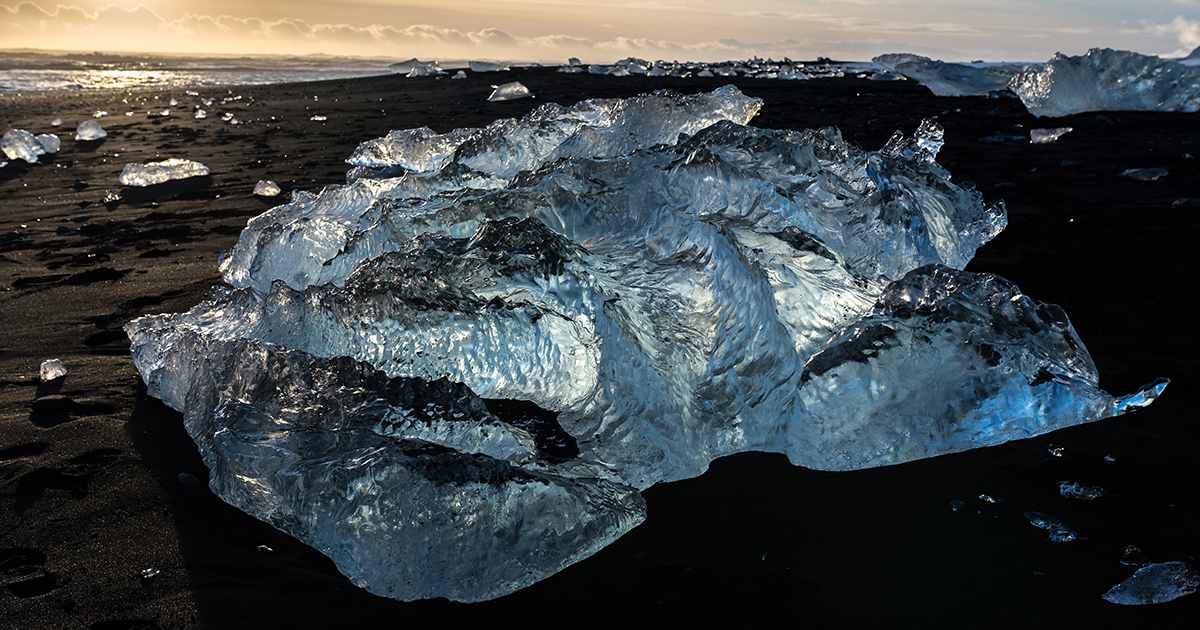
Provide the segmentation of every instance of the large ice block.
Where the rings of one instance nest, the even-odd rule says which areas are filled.
[[[39,156],[47,152],[44,144],[36,137],[28,131],[17,129],[10,129],[0,136],[0,149],[10,160],[22,159],[29,163],[36,163]]]
[[[761,104],[730,87],[693,97],[669,93],[541,107],[523,118],[439,135],[427,129],[398,131],[359,147],[348,184],[302,194],[252,220],[221,264],[226,282],[189,312],[144,317],[127,325],[135,362],[151,394],[181,412],[211,471],[210,485],[221,498],[325,551],[351,579],[375,592],[404,600],[439,596],[468,601],[501,596],[587,556],[642,520],[641,490],[659,482],[700,475],[716,457],[751,450],[785,453],[795,464],[833,471],[885,465],[997,443],[1130,411],[1154,400],[1165,381],[1121,399],[1100,391],[1092,361],[1060,308],[1034,301],[1002,278],[959,270],[1006,224],[1004,205],[985,205],[979,192],[957,186],[936,160],[943,130],[926,120],[909,139],[898,133],[879,151],[865,151],[843,141],[837,129],[782,131],[745,126]]]
[[[1006,90],[1011,79],[1026,67],[1022,64],[1000,64],[974,65],[944,62],[913,54],[888,54],[875,57],[872,61],[885,67],[907,78],[917,81],[928,88],[937,96],[986,96],[997,91]]]
[[[1200,111],[1200,67],[1188,66],[1172,60],[1125,51],[1095,48],[1082,56],[1068,56],[1057,54],[1043,66],[1031,66],[1011,80],[1010,89],[1019,96],[1030,112],[1039,117],[1056,117],[1091,111],[1116,110],[1137,110],[1195,112]]]
[[[144,187],[163,183],[172,180],[209,175],[209,170],[205,165],[194,161],[176,158],[143,164],[126,164],[119,178],[120,183],[125,186]]]

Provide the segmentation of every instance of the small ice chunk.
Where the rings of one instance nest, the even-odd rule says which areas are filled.
[[[122,199],[120,192],[118,190],[111,189],[107,190],[103,199],[103,203],[107,204],[120,202]]]
[[[411,76],[412,71],[419,68],[424,69],[435,68],[439,73],[441,69],[437,61],[423,62],[414,58],[407,61],[392,64],[388,67],[393,73]]]
[[[194,116],[195,119],[203,119],[207,118],[207,113],[204,109],[199,109],[195,111]]]
[[[959,499],[955,499],[950,503],[951,511],[958,511],[965,508],[966,506],[965,502]]]
[[[458,70],[456,74],[451,77],[453,79],[466,79],[467,77],[465,71],[460,69],[461,70]]]
[[[191,96],[199,96],[199,93],[195,91],[189,90],[185,92],[186,95]]]
[[[1195,592],[1200,585],[1200,575],[1193,566],[1185,562],[1177,561],[1151,564],[1138,569],[1132,576],[1111,589],[1102,596],[1104,600],[1115,604],[1126,605],[1140,605],[1164,603]]]
[[[1066,527],[1055,517],[1044,513],[1033,511],[1028,511],[1023,514],[1035,527],[1045,529],[1049,531],[1049,540],[1053,542],[1068,542],[1080,538],[1075,532]]]
[[[580,59],[575,57],[571,57],[568,61],[568,65],[573,66],[578,66],[582,65],[582,63]]]
[[[1129,566],[1144,566],[1151,564],[1149,559],[1136,545],[1128,545],[1123,552],[1120,561],[1121,564]]]
[[[1135,168],[1123,171],[1118,175],[1141,181],[1154,181],[1169,174],[1169,170],[1165,168]]]
[[[310,116],[310,121],[319,122],[323,122],[327,120],[327,116],[317,113]]]
[[[100,118],[108,116],[108,111],[98,110],[93,113],[93,117],[96,118]]]
[[[281,193],[281,188],[272,181],[268,180],[260,180],[254,187],[253,194],[266,197],[275,196]]]
[[[1074,130],[1070,127],[1060,127],[1058,128],[1046,128],[1032,129],[1030,132],[1030,140],[1032,144],[1046,144],[1054,142],[1063,135]]]
[[[163,117],[167,117],[171,115],[171,110],[169,109],[163,109],[159,114],[159,116]]]
[[[1092,486],[1085,486],[1069,480],[1060,482],[1060,493],[1063,497],[1084,500],[1093,500],[1104,496],[1106,492],[1103,488]]]
[[[999,502],[998,500],[986,494],[980,494],[979,499],[985,502],[994,504]]]
[[[42,382],[48,382],[63,377],[67,374],[67,370],[63,363],[58,359],[50,359],[42,362],[40,366],[40,378]]]
[[[98,140],[107,136],[107,133],[96,120],[86,120],[77,127],[76,134],[76,141],[91,141]]]
[[[178,106],[179,102],[174,98],[172,98],[169,102],[170,107],[174,107]]]
[[[528,88],[519,82],[512,82],[497,86],[492,86],[495,88],[491,95],[486,99],[489,101],[500,101],[517,99],[531,97],[532,95]]]
[[[482,61],[468,61],[469,69],[475,72],[488,72],[507,71],[511,68],[506,64]]]
[[[36,163],[39,155],[46,153],[44,145],[32,134],[27,131],[18,129],[11,129],[0,136],[0,149],[10,159],[22,159],[29,163]]]
[[[189,160],[175,158],[164,161],[144,164],[128,164],[124,167],[119,180],[122,185],[129,186],[144,187],[162,183],[166,181],[208,175],[210,170],[203,164]]]
[[[50,122],[51,126],[61,126],[62,124],[62,119],[57,117],[52,121]]]
[[[153,568],[148,568],[143,570],[142,570],[140,574],[142,578],[147,580],[153,578],[161,572],[157,569]]]
[[[35,137],[43,147],[46,153],[49,154],[56,153],[61,147],[61,141],[55,134],[39,134]]]

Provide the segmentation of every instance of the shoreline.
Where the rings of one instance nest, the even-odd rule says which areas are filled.
[[[1200,143],[1200,115],[1118,111],[1036,120],[1015,99],[939,98],[913,82],[873,82],[850,77],[817,81],[625,77],[558,73],[554,68],[518,68],[459,80],[386,76],[291,84],[198,88],[199,98],[171,88],[0,95],[2,125],[61,137],[60,153],[0,168],[0,385],[0,614],[19,627],[235,628],[407,622],[455,627],[610,627],[617,624],[685,625],[946,626],[1183,627],[1200,609],[1195,595],[1157,606],[1118,607],[1099,596],[1134,571],[1118,562],[1125,545],[1135,544],[1154,561],[1195,560],[1200,508],[1191,498],[1200,463],[1200,434],[1192,420],[1200,386],[1197,340],[1187,325],[1197,299],[1185,283],[1195,273],[1195,257],[1186,255],[1197,231],[1197,206],[1174,201],[1200,197]],[[798,129],[837,125],[848,140],[878,150],[897,129],[909,136],[923,118],[937,116],[947,135],[938,161],[960,182],[973,180],[988,202],[1007,201],[1010,227],[978,253],[967,269],[1003,275],[1035,299],[1062,305],[1095,360],[1104,388],[1120,396],[1162,375],[1173,380],[1159,402],[1132,414],[1017,442],[893,467],[846,473],[822,473],[792,467],[780,456],[752,453],[719,459],[704,476],[646,490],[649,520],[588,560],[514,595],[472,606],[439,600],[405,603],[375,597],[350,584],[325,557],[216,499],[202,484],[207,475],[177,413],[148,397],[132,364],[121,325],[138,315],[188,310],[220,281],[215,262],[251,217],[286,201],[289,192],[345,183],[346,159],[359,142],[425,124],[440,132],[518,116],[543,103],[626,97],[661,88],[698,93],[731,83],[765,103],[752,126]],[[195,159],[211,168],[211,176],[169,185],[117,204],[102,203],[123,165],[172,158]],[[1088,539],[1055,545],[1022,517],[1028,509],[1051,513]],[[211,107],[208,118],[146,116],[169,100],[241,98]],[[1075,128],[1053,145],[981,139],[1062,125]],[[1056,485],[1066,479],[1104,487],[1110,494],[1092,503],[1063,499]],[[75,143],[73,127],[99,109],[108,137],[100,143]],[[520,80],[537,98],[488,103],[491,84]],[[48,358],[61,358],[69,373],[57,383],[38,383],[37,367]],[[1126,168],[1167,167],[1169,176],[1146,183],[1118,175]],[[250,194],[258,179],[273,179],[285,192],[268,200]],[[220,111],[233,112],[242,125],[221,122]],[[970,509],[950,511],[956,498]]]

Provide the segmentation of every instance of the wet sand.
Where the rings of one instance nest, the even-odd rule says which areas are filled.
[[[528,69],[456,79],[386,77],[288,85],[198,89],[199,98],[175,89],[0,96],[0,127],[59,134],[63,149],[31,166],[18,160],[0,171],[0,626],[17,628],[658,627],[1052,627],[1069,628],[1190,627],[1200,615],[1200,594],[1150,607],[1115,607],[1099,595],[1134,572],[1118,560],[1131,543],[1155,561],[1198,561],[1200,452],[1196,265],[1200,183],[1200,115],[1118,112],[1036,120],[1014,99],[938,98],[911,82],[876,82],[851,78],[803,82],[594,76]],[[1161,375],[1173,379],[1162,399],[1137,413],[1001,446],[887,468],[848,473],[821,473],[792,467],[779,455],[745,454],[717,461],[704,477],[648,489],[649,520],[613,545],[546,581],[497,601],[464,606],[440,600],[405,603],[376,597],[351,585],[325,557],[220,501],[204,485],[206,471],[177,414],[146,395],[120,327],[137,315],[190,309],[220,280],[215,263],[250,218],[285,200],[288,193],[344,182],[345,159],[360,141],[425,124],[440,132],[522,114],[542,103],[629,96],[659,88],[705,92],[730,82],[765,101],[756,126],[798,129],[834,125],[863,148],[878,149],[896,129],[910,135],[924,117],[937,116],[947,133],[939,160],[958,181],[973,181],[988,201],[1007,200],[1011,225],[967,267],[1007,277],[1036,299],[1062,305],[1091,352],[1106,390],[1122,395]],[[211,176],[124,194],[122,203],[103,204],[123,165],[172,158],[196,159],[210,167]],[[1029,509],[1053,514],[1087,539],[1056,545],[1022,516]],[[1052,145],[980,139],[1061,125],[1075,128]],[[1104,487],[1109,494],[1091,503],[1060,498],[1057,484],[1067,479]],[[489,104],[490,84],[521,80],[538,98]],[[99,143],[74,142],[74,127],[100,109],[108,137]],[[41,385],[37,366],[58,357],[70,370],[64,380]],[[1153,182],[1118,176],[1126,168],[1166,167],[1170,174]],[[265,200],[250,193],[260,178],[276,181],[285,195]],[[203,121],[190,116],[200,97],[217,99]],[[167,117],[148,117],[175,97],[182,103]],[[232,112],[242,125],[222,123],[220,113]]]

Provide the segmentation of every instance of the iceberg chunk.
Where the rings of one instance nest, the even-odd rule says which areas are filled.
[[[1106,592],[1102,597],[1109,602],[1122,605],[1142,605],[1164,603],[1195,592],[1200,585],[1200,575],[1192,565],[1185,562],[1178,561],[1150,564],[1139,568],[1132,576]]]
[[[1082,56],[1068,56],[1057,54],[1043,66],[1030,66],[1012,79],[1009,87],[1022,101],[1031,113],[1039,117],[1058,117],[1089,111],[1132,110],[1200,112],[1200,67],[1186,66],[1174,61],[1127,51],[1095,48]]]
[[[40,381],[47,382],[63,377],[67,374],[67,370],[61,360],[57,359],[48,359],[41,363],[39,371]]]
[[[529,89],[518,81],[514,81],[497,86],[493,86],[494,89],[487,99],[489,101],[497,101],[512,100],[529,97],[533,96]]]
[[[279,195],[282,192],[280,187],[272,181],[268,180],[261,180],[254,185],[253,194],[258,196],[271,197]]]
[[[80,124],[77,128],[75,137],[76,141],[92,141],[101,139],[107,136],[107,133],[95,119],[89,119]]]
[[[993,92],[1007,89],[1011,79],[1024,69],[1025,65],[1013,64],[992,64],[980,66],[945,62],[911,54],[888,54],[875,57],[872,61],[904,77],[917,81],[928,88],[937,96],[986,96]],[[885,76],[875,80],[885,80]]]
[[[45,153],[49,154],[56,153],[61,147],[61,142],[57,135],[51,134],[39,134],[35,137],[43,147]]]
[[[427,72],[436,73],[441,71],[440,64],[436,61],[423,62],[414,58],[406,61],[394,63],[389,65],[389,69],[396,74],[410,75],[415,70],[419,70],[422,72]]]
[[[468,64],[469,69],[474,72],[489,72],[508,71],[509,67],[507,64],[483,61],[469,61]]]
[[[141,164],[127,164],[123,169],[119,179],[120,183],[125,186],[144,187],[163,183],[172,180],[209,175],[209,169],[204,165],[194,161],[176,158],[172,158],[164,161]]]
[[[1030,130],[1030,142],[1033,144],[1047,144],[1055,142],[1061,137],[1074,129],[1070,127],[1061,127],[1059,128],[1038,128]]]
[[[1060,308],[1034,301],[1002,278],[959,270],[1006,224],[1004,207],[984,205],[980,193],[959,187],[935,160],[944,138],[939,125],[926,120],[909,139],[898,133],[878,152],[847,144],[836,129],[785,131],[744,126],[762,104],[728,87],[695,97],[663,92],[630,99],[544,105],[523,118],[439,135],[427,129],[400,131],[358,147],[349,184],[302,194],[252,220],[220,265],[227,282],[189,312],[143,317],[127,324],[133,357],[150,393],[180,411],[211,472],[210,486],[222,499],[326,552],[343,572],[370,591],[405,600],[435,596],[473,602],[509,593],[595,552],[645,518],[640,491],[659,482],[698,476],[719,456],[750,450],[785,453],[795,464],[832,471],[886,465],[992,444],[1123,413],[1155,400],[1165,380],[1122,399],[1099,390],[1093,363]]]
[[[25,130],[11,129],[0,136],[0,149],[10,160],[22,159],[29,163],[36,163],[39,156],[47,152],[44,144],[39,141],[37,137]]]

